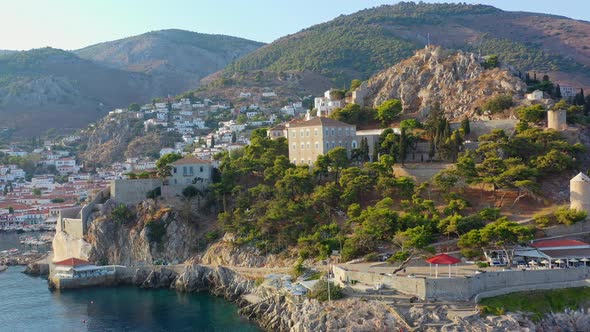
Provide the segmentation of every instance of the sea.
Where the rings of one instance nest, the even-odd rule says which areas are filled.
[[[50,291],[47,286],[47,280],[40,277],[34,277],[23,274],[24,267],[11,267],[0,273],[0,331],[37,331],[41,332],[98,331],[243,331],[261,331],[257,326],[237,314],[238,308],[231,303],[206,293],[189,294],[176,292],[172,290],[146,290],[133,287],[111,287],[58,291]],[[17,240],[21,234],[9,233],[0,233],[0,250],[15,248],[24,249]]]

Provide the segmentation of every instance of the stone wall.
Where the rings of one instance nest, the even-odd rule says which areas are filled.
[[[439,163],[425,163],[421,164],[407,164],[403,166],[396,164],[393,168],[394,175],[397,177],[402,176],[406,176],[410,177],[419,182],[430,181],[431,178],[439,172],[444,169],[449,168],[453,164]]]
[[[335,282],[341,285],[345,285],[349,283],[353,280],[370,285],[381,284],[390,289],[394,289],[402,293],[417,296],[424,299],[426,293],[425,284],[425,278],[421,278],[401,277],[384,275],[376,273],[370,273],[347,270],[338,266],[334,266],[333,271],[335,279]]]
[[[163,181],[160,179],[122,179],[118,180],[112,180],[110,187],[110,195],[112,199],[119,203],[130,205],[135,205],[146,199],[146,194],[150,191],[163,186]]]
[[[469,277],[451,278],[423,278],[389,276],[380,274],[347,270],[341,267],[335,266],[334,271],[336,282],[340,284],[346,284],[353,280],[371,285],[380,284],[403,293],[417,296],[423,299],[444,299],[463,300],[478,299],[482,297],[476,295],[481,294],[485,297],[499,295],[524,290],[561,288],[572,287],[590,278],[590,267],[584,267],[565,269],[541,270],[519,270],[488,272],[474,275]]]

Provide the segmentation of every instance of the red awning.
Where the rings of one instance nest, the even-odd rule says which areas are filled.
[[[447,254],[442,253],[435,256],[426,260],[426,262],[433,264],[450,265],[459,263],[461,260]]]
[[[74,267],[81,266],[90,265],[90,262],[81,259],[75,258],[68,258],[68,259],[61,261],[58,262],[54,262],[54,265],[66,266],[70,266]]]

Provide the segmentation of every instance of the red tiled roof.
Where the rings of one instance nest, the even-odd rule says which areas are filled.
[[[536,248],[558,247],[582,246],[586,246],[590,244],[581,241],[569,239],[557,239],[555,240],[546,240],[533,243],[532,246]]]
[[[69,258],[62,261],[56,262],[54,262],[54,265],[69,266],[75,267],[80,266],[90,265],[90,262],[81,259],[75,258]]]
[[[447,265],[456,264],[460,262],[460,259],[458,259],[454,257],[447,254],[442,253],[426,260],[426,262],[433,264],[440,264]]]

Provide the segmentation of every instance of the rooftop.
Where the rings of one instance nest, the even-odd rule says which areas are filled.
[[[571,247],[586,246],[590,246],[589,244],[581,241],[569,239],[556,239],[554,240],[545,240],[533,243],[531,245],[536,248],[543,248],[564,247]]]
[[[79,266],[83,266],[90,265],[90,261],[89,263],[88,261],[76,258],[69,258],[58,262],[54,262],[54,265],[66,266],[70,266],[74,267]]]
[[[310,120],[301,122],[291,123],[289,125],[290,128],[300,127],[317,126],[341,126],[356,127],[355,125],[351,125],[334,119],[323,117],[316,117]]]
[[[208,160],[201,159],[196,157],[185,157],[185,158],[178,160],[170,164],[173,165],[177,166],[179,165],[198,164],[208,164],[212,163]]]
[[[577,182],[590,182],[590,177],[589,177],[585,174],[582,172],[580,172],[580,173],[570,180],[570,181]]]

